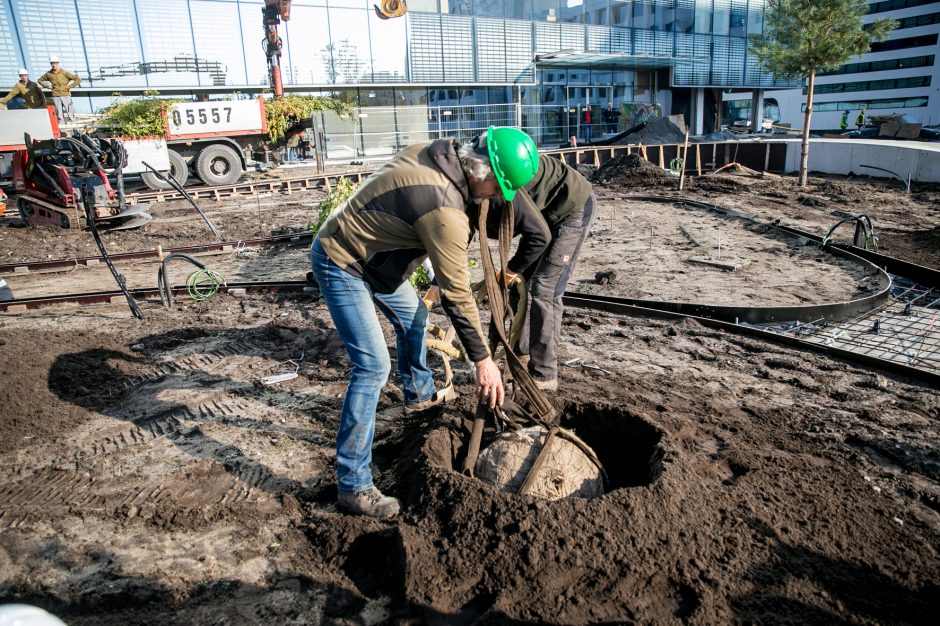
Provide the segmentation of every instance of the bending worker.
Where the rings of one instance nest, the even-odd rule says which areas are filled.
[[[377,306],[396,330],[397,364],[403,382],[405,409],[422,410],[445,400],[436,390],[426,360],[425,336],[429,311],[407,279],[418,265],[429,258],[442,294],[442,304],[469,358],[475,363],[477,396],[492,407],[502,404],[504,396],[500,370],[491,357],[470,287],[468,247],[471,234],[466,205],[499,195],[509,199],[532,178],[539,163],[534,141],[518,129],[490,127],[488,142],[464,144],[445,139],[407,147],[373,175],[322,225],[311,248],[311,268],[351,362],[351,373],[340,417],[336,446],[338,505],[352,512],[380,518],[398,514],[399,500],[385,496],[374,486],[370,467],[377,403],[390,371],[390,358],[376,311]]]
[[[0,104],[5,105],[14,98],[22,96],[26,108],[31,109],[37,109],[46,107],[46,100],[44,95],[37,83],[29,80],[28,71],[24,68],[19,69],[19,80],[11,89],[7,95],[0,100]]]
[[[537,173],[520,191],[514,202],[514,235],[521,236],[516,252],[507,263],[506,285],[512,286],[520,274],[526,280],[530,297],[530,310],[514,350],[524,360],[528,354],[528,371],[540,389],[554,392],[558,387],[557,344],[560,340],[561,322],[564,310],[562,299],[583,243],[591,228],[595,209],[595,201],[592,185],[578,172],[559,160],[547,155],[540,155]],[[487,221],[487,237],[498,238],[499,221],[502,211],[501,202],[492,202]]]

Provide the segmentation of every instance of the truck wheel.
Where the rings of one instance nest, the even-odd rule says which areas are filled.
[[[235,150],[228,146],[220,144],[213,144],[203,149],[197,157],[195,167],[198,175],[206,185],[226,185],[236,183],[243,173],[241,158]]]
[[[169,177],[174,179],[181,186],[185,186],[189,176],[188,166],[184,158],[177,152],[169,149],[168,153],[170,168]],[[141,174],[141,179],[147,187],[153,190],[161,190],[173,188],[168,184],[161,180],[149,170]]]

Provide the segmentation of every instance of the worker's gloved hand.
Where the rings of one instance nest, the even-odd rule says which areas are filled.
[[[0,102],[0,110],[7,110],[8,106],[4,103]]]
[[[486,288],[485,279],[471,285],[471,292],[477,304],[480,305],[487,301],[488,296]]]
[[[438,298],[440,293],[439,287],[432,285],[425,294],[422,299],[426,307],[430,310],[430,309]]]
[[[507,269],[504,277],[502,273],[503,272],[497,273],[497,281],[502,284],[508,288],[513,286],[519,283],[522,279],[518,273],[511,271]]]

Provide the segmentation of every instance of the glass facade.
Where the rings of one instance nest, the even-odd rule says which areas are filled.
[[[564,140],[577,133],[588,108],[596,119],[608,102],[617,107],[687,112],[691,87],[751,88],[798,86],[764,72],[747,50],[747,36],[762,31],[765,0],[411,0],[404,18],[383,20],[374,15],[373,0],[292,0],[291,19],[279,27],[283,39],[282,78],[287,91],[333,95],[361,107],[427,106],[429,132],[473,128],[496,108],[458,110],[454,107],[524,107],[514,113],[544,136]],[[64,68],[82,76],[84,95],[75,103],[82,111],[107,106],[113,92],[131,93],[153,88],[164,93],[259,93],[268,83],[261,16],[264,0],[0,0],[0,17],[6,26],[0,35],[0,81],[16,82],[16,68],[25,65],[36,78],[48,69],[48,55],[60,56]],[[387,119],[366,117],[355,131],[380,137]]]

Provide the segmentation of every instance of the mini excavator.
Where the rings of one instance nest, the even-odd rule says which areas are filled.
[[[101,230],[123,230],[137,228],[151,221],[148,204],[126,205],[124,200],[122,171],[127,161],[127,154],[120,140],[99,139],[76,132],[73,136],[37,141],[25,134],[26,149],[17,151],[13,159],[14,189],[20,194],[16,201],[22,219],[30,226],[58,226],[64,228],[96,227]],[[109,183],[108,170],[117,177],[117,191]]]

